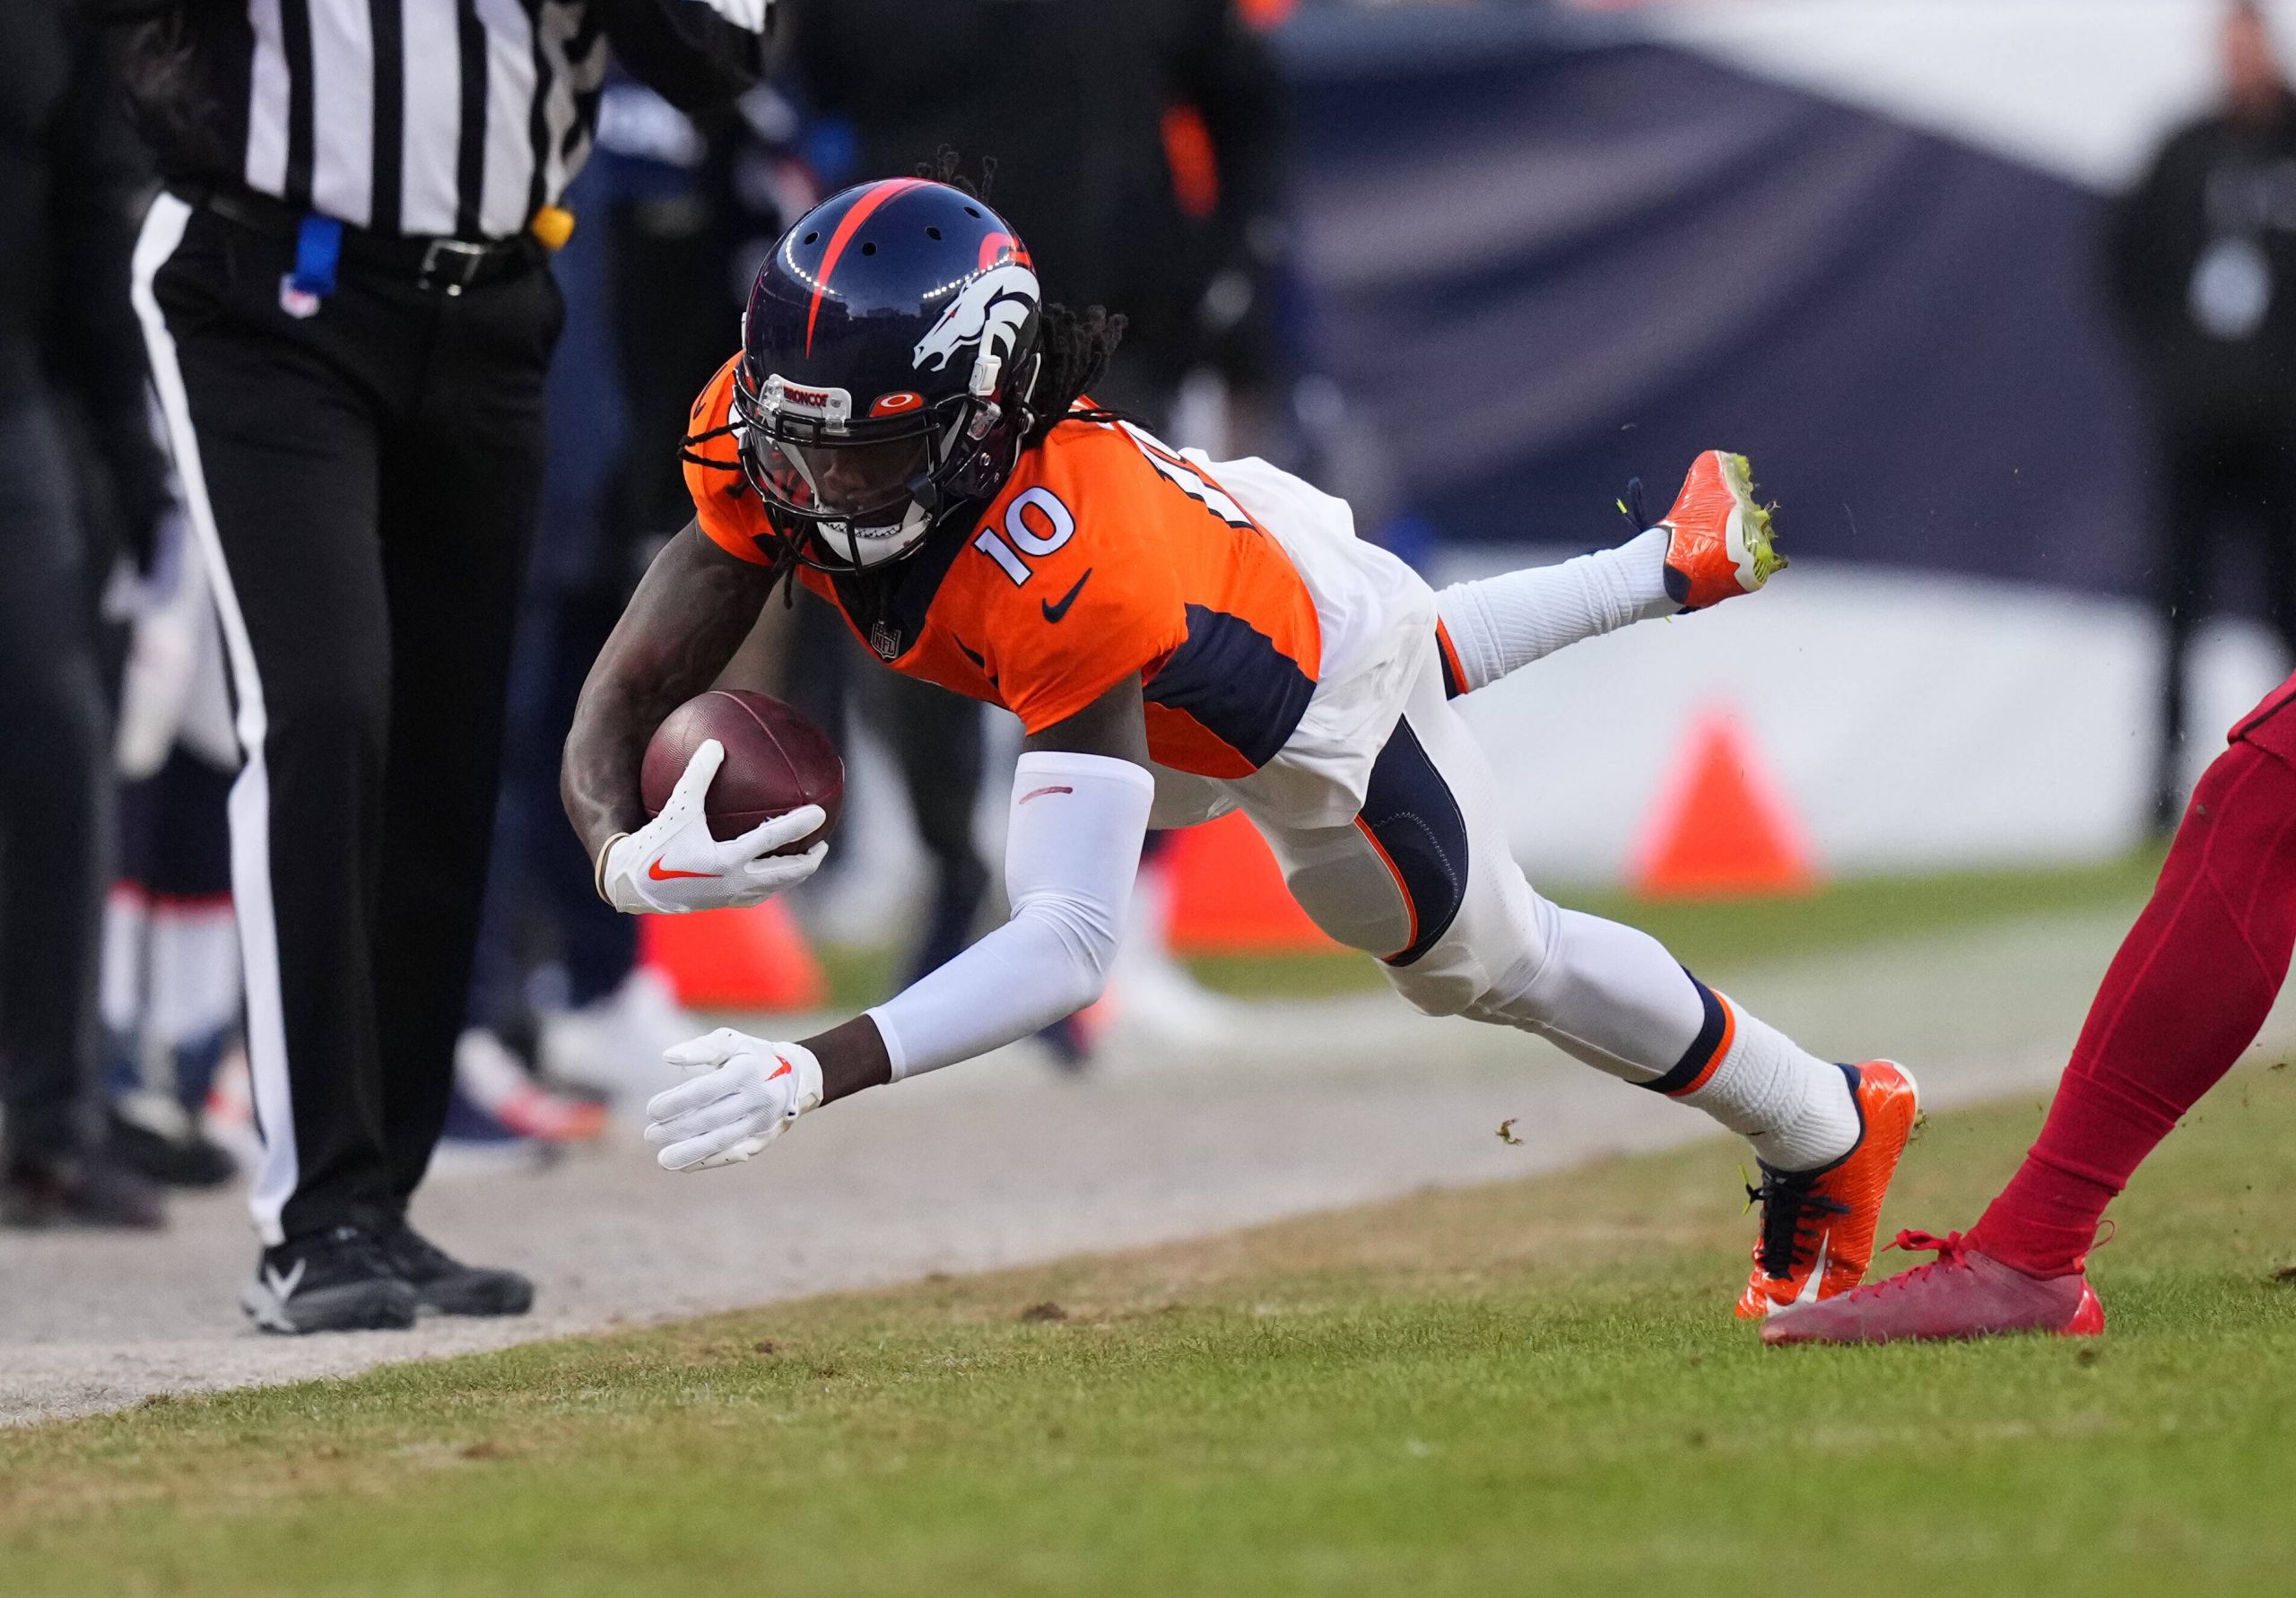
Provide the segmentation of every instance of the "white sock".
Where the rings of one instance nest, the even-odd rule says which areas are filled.
[[[1439,614],[1457,656],[1466,691],[1481,688],[1559,648],[1639,621],[1673,615],[1682,608],[1665,588],[1665,559],[1670,534],[1655,527],[1618,546],[1546,567],[1534,568],[1453,586],[1438,595]]]
[[[1732,1042],[1709,1081],[1678,1100],[1704,1110],[1720,1124],[1746,1137],[1761,1162],[1781,1171],[1810,1170],[1831,1163],[1849,1153],[1859,1137],[1859,1119],[1845,1073],[1836,1065],[1816,1058],[1773,1028],[1726,999],[1734,1020]]]

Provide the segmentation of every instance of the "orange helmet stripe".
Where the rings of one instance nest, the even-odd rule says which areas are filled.
[[[810,354],[815,323],[825,291],[843,250],[864,221],[894,196],[923,184],[920,178],[904,178],[886,180],[872,187],[851,204],[833,231],[822,256],[813,284],[807,321],[806,352]]]

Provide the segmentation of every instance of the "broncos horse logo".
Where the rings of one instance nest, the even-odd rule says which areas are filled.
[[[1009,261],[989,269],[969,280],[912,352],[915,369],[942,371],[959,351],[975,343],[1001,360],[1017,343],[1021,329],[1040,302],[1038,279],[1029,267]]]

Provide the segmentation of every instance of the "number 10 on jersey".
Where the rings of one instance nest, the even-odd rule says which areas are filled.
[[[1067,544],[1075,531],[1075,519],[1066,506],[1047,488],[1035,485],[1015,497],[1004,513],[1002,534],[995,528],[984,528],[977,536],[972,546],[989,556],[1015,585],[1024,584],[1033,573],[1026,557],[1045,557]]]

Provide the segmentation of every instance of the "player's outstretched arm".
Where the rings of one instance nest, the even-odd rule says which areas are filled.
[[[713,741],[698,751],[660,817],[649,822],[640,797],[639,777],[646,743],[670,711],[711,684],[747,633],[773,586],[770,569],[726,555],[690,524],[655,560],[587,676],[561,760],[561,796],[567,813],[597,869],[601,892],[618,908],[633,912],[680,911],[755,903],[811,874],[825,847],[793,857],[772,855],[820,825],[822,814],[812,807],[766,821],[744,838],[719,842],[709,834],[702,800],[723,751]]]
[[[857,1090],[951,1064],[1026,1037],[1099,998],[1116,952],[1152,800],[1141,685],[1131,676],[1075,716],[1030,738],[1017,764],[1006,849],[1006,883],[1013,913],[1007,923],[886,1003],[835,1029],[797,1043],[778,1043],[724,1029],[671,1052],[670,1061],[705,1073],[652,1100],[647,1133],[665,1168],[691,1171],[749,1159],[804,1112]]]

